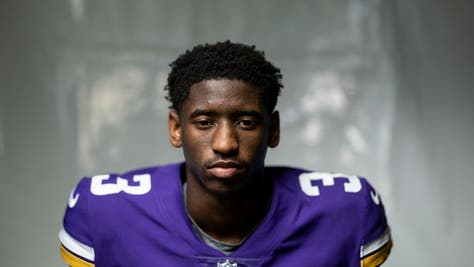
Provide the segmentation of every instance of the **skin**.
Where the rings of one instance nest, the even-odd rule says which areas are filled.
[[[170,143],[176,147],[182,147],[186,163],[187,197],[187,205],[188,213],[207,234],[218,240],[229,243],[238,243],[249,234],[264,217],[271,198],[272,187],[271,180],[265,178],[264,163],[267,147],[277,147],[279,140],[279,113],[268,110],[259,98],[259,89],[243,81],[224,79],[213,79],[199,82],[192,85],[188,96],[179,112],[175,110],[170,110],[168,123]]]

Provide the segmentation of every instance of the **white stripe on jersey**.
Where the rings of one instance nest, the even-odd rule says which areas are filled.
[[[390,235],[390,229],[387,227],[383,234],[376,239],[369,243],[362,246],[361,245],[360,256],[361,259],[370,254],[376,251],[382,247],[388,242],[389,242],[391,238]]]
[[[59,233],[59,238],[64,247],[75,254],[84,258],[92,262],[93,262],[95,257],[94,250],[92,247],[86,245],[75,239],[75,238],[68,234],[64,228],[62,228]]]

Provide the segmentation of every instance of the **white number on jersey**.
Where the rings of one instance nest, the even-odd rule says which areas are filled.
[[[110,175],[97,175],[92,177],[90,191],[95,195],[105,195],[116,194],[122,192],[129,194],[136,195],[142,195],[148,193],[151,189],[151,178],[149,174],[143,174],[139,175],[133,175],[133,181],[138,183],[138,185],[129,185],[127,180],[118,176],[116,183],[104,183],[105,180],[109,179]]]
[[[318,186],[312,184],[312,181],[316,181],[321,180],[323,186],[335,186],[335,179],[344,179],[348,181],[344,183],[344,191],[347,192],[356,193],[360,191],[362,187],[360,180],[357,176],[349,176],[341,174],[322,173],[316,172],[309,173],[302,173],[299,177],[299,181],[302,191],[309,196],[320,196],[320,191]]]

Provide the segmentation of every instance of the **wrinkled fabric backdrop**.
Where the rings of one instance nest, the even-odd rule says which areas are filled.
[[[6,267],[31,266],[63,266],[59,257],[57,236],[69,192],[81,176],[113,171],[119,172],[136,167],[174,162],[182,159],[181,152],[169,146],[166,126],[168,105],[163,89],[169,69],[168,65],[178,54],[198,43],[232,40],[252,44],[265,51],[268,58],[282,69],[285,87],[278,105],[282,118],[282,141],[279,147],[269,151],[267,164],[292,165],[322,171],[335,171],[367,176],[382,194],[391,226],[395,245],[387,266],[471,266],[472,258],[468,251],[473,240],[474,118],[473,98],[474,70],[473,4],[469,1],[392,1],[370,0],[278,1],[191,1],[138,1],[48,0],[44,1],[3,1],[0,5],[1,38],[0,109],[0,265]]]

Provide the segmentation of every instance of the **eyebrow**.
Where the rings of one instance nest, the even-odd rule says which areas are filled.
[[[258,119],[260,119],[264,116],[261,113],[254,110],[240,110],[236,112],[235,117],[240,117],[245,116],[254,117]]]
[[[199,116],[215,116],[217,113],[214,111],[210,110],[196,109],[190,115],[191,118],[195,118]]]
[[[262,119],[263,115],[261,113],[254,110],[239,110],[233,114],[231,115],[234,117],[240,117],[247,116],[254,117],[258,119]],[[211,117],[217,115],[217,112],[212,110],[202,109],[195,109],[190,115],[191,118],[195,118],[199,116],[207,116]]]

